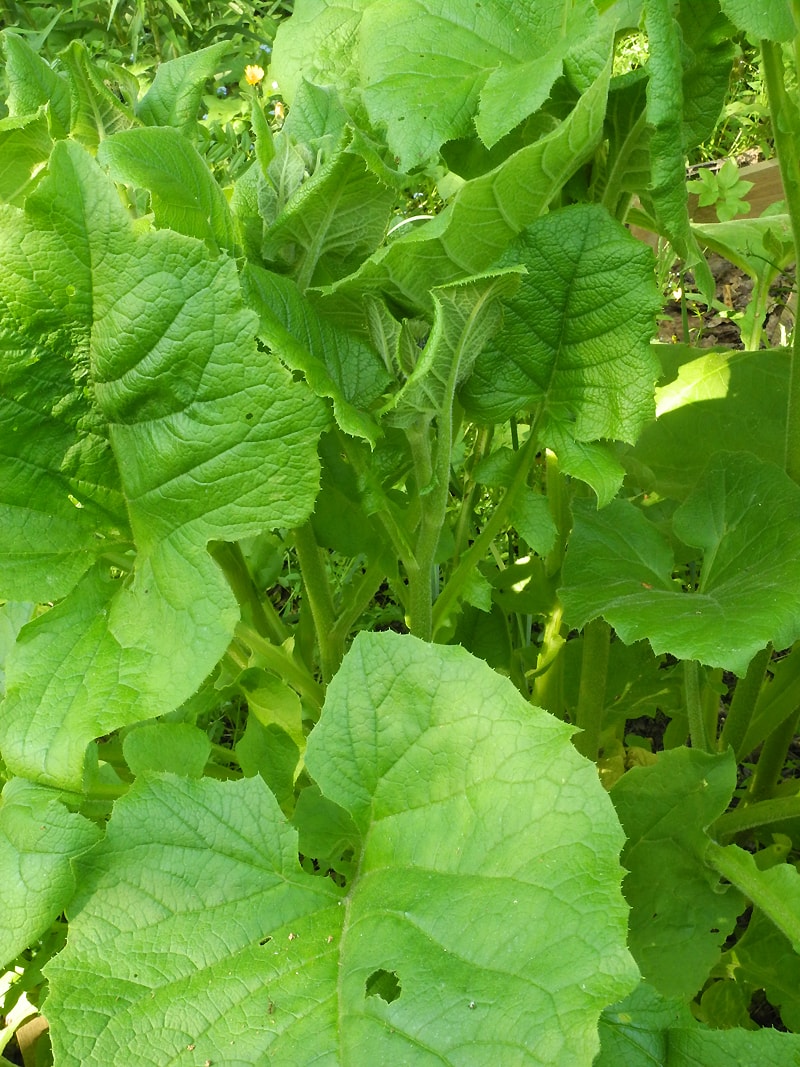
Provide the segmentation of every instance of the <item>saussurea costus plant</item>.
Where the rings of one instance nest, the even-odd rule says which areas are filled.
[[[126,1065],[547,1065],[616,1067],[800,1063],[800,797],[788,761],[800,700],[800,378],[793,349],[712,352],[652,343],[660,302],[651,250],[624,227],[631,218],[668,241],[710,299],[712,282],[701,247],[718,247],[755,276],[757,295],[795,257],[800,224],[800,112],[787,73],[799,35],[791,0],[618,1],[298,0],[276,38],[270,71],[289,107],[281,132],[271,130],[258,87],[251,89],[255,158],[231,190],[220,188],[203,156],[198,110],[206,79],[226,68],[226,42],[163,64],[142,94],[74,41],[50,66],[20,36],[4,35],[9,116],[0,122],[0,647],[1,667],[0,947],[7,973],[5,1003],[45,1015],[57,1067]],[[695,229],[686,214],[685,151],[714,132],[740,34],[759,40],[786,192],[785,212]],[[647,65],[612,77],[616,40],[640,26],[647,38]],[[416,189],[435,187],[443,207],[429,218],[399,209]]]

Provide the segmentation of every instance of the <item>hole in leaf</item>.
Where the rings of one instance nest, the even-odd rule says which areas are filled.
[[[251,420],[253,417],[253,413],[246,413],[245,417],[247,421],[248,420]]]
[[[400,996],[402,988],[396,972],[380,969],[373,972],[367,979],[365,985],[365,997],[378,996],[386,1002],[391,1003]]]

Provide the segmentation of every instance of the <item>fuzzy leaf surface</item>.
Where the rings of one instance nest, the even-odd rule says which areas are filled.
[[[66,136],[70,128],[70,88],[66,77],[55,72],[49,64],[37,54],[22,37],[7,32],[2,36],[6,58],[5,73],[8,85],[8,106],[10,115],[20,117],[33,115],[43,106],[48,106],[55,136]]]
[[[76,883],[70,860],[94,845],[101,836],[101,830],[80,815],[69,812],[52,791],[19,778],[6,782],[0,802],[0,883],[3,887],[3,908],[0,914],[0,964],[8,963],[44,934],[72,898]]]
[[[426,1047],[436,1049],[442,1063],[480,1062],[490,1049],[501,1049],[507,1062],[591,1062],[594,1044],[593,1007],[601,985],[629,982],[626,956],[617,942],[619,914],[614,892],[616,831],[585,764],[567,749],[565,728],[541,712],[524,709],[513,687],[460,649],[430,646],[411,638],[361,634],[330,688],[325,717],[310,739],[306,763],[326,796],[350,812],[364,840],[357,891],[351,894],[342,946],[341,993],[345,1006],[342,1063],[358,1063],[362,1052],[386,1062],[433,1063]],[[404,992],[390,1004],[363,995],[365,981],[377,968],[396,973]],[[587,889],[577,896],[568,888],[578,881]],[[571,1011],[568,1030],[558,1020]],[[558,930],[557,958],[550,940]],[[540,822],[535,812],[547,809],[549,816]],[[482,915],[479,929],[468,916]]]
[[[720,6],[725,15],[740,29],[756,38],[778,41],[789,41],[798,33],[790,0],[770,0],[769,4],[762,3],[757,0],[720,0]]]
[[[315,449],[323,414],[317,402],[270,356],[255,347],[256,316],[244,308],[233,261],[211,256],[203,243],[166,230],[134,234],[113,185],[84,151],[73,143],[59,142],[54,149],[50,177],[35,190],[25,214],[12,216],[21,243],[4,247],[10,330],[16,330],[5,353],[18,390],[4,414],[13,432],[5,437],[11,479],[6,480],[8,514],[26,537],[9,547],[9,581],[18,599],[39,599],[46,582],[56,583],[58,595],[75,592],[25,628],[7,666],[8,695],[0,718],[0,740],[8,767],[74,788],[81,781],[82,753],[89,740],[114,728],[169,711],[193,693],[224,653],[239,613],[233,595],[205,548],[209,540],[236,539],[275,525],[294,525],[308,516],[319,483]],[[94,557],[116,546],[126,554],[134,544],[138,553],[132,575],[114,580],[106,563],[93,564]],[[107,513],[113,507],[120,514],[116,533]]]
[[[307,1064],[310,1046],[318,1062],[346,1067],[369,1061],[415,1065],[480,1063],[501,1048],[506,1063],[541,1065],[563,1062],[589,1067],[598,1048],[597,1020],[604,1005],[626,994],[637,979],[625,946],[625,910],[619,891],[620,826],[590,764],[575,753],[566,726],[523,701],[512,685],[461,649],[440,647],[392,634],[361,634],[331,684],[322,716],[309,741],[305,762],[328,800],[314,802],[300,840],[361,848],[357,872],[345,889],[299,868],[297,836],[260,778],[223,782],[162,776],[138,781],[116,807],[105,840],[79,863],[69,945],[48,968],[54,1049],[61,1067],[186,1064],[201,1062]],[[380,975],[400,986],[395,1000],[381,997]]]
[[[317,396],[331,398],[336,422],[348,434],[367,439],[374,445],[379,431],[375,420],[366,408],[378,397],[390,380],[388,373],[375,352],[361,339],[339,328],[317,312],[311,301],[303,297],[293,280],[249,264],[243,275],[243,286],[249,305],[259,314],[261,338],[289,368],[302,371],[310,388]]]
[[[220,41],[214,45],[160,64],[157,69],[152,85],[137,104],[136,115],[145,125],[158,126],[172,126],[189,133],[195,128],[205,83],[222,68],[224,57],[230,52],[231,46],[228,41]]]
[[[80,143],[90,148],[96,148],[104,138],[133,125],[134,116],[131,110],[109,89],[83,41],[73,41],[61,54],[60,59],[69,76],[71,105],[70,136]]]
[[[133,184],[150,191],[156,225],[206,241],[211,247],[235,254],[234,230],[229,208],[224,195],[202,158],[187,138],[171,127],[152,127],[127,130],[106,139],[98,150],[97,159],[117,182]]]
[[[25,212],[10,207],[0,208],[0,353],[3,387],[0,409],[0,595],[13,599],[56,600],[68,592],[107,542],[126,539],[128,519],[106,425],[88,389],[90,328],[93,314],[93,269],[123,238],[127,223],[116,193],[102,184],[82,185],[88,157],[59,143],[54,151],[48,175],[26,201]],[[86,214],[92,215],[93,227],[86,228]]]
[[[584,0],[577,4],[538,0],[511,8],[500,0],[493,0],[464,9],[445,0],[376,0],[365,9],[359,28],[357,56],[367,110],[373,125],[386,124],[388,144],[406,171],[434,159],[443,142],[470,135],[474,127],[489,148],[545,101],[570,46],[578,44],[593,24],[594,7]],[[409,48],[408,25],[414,25],[414,43]]]
[[[343,144],[312,176],[303,182],[266,233],[262,254],[266,260],[275,262],[292,272],[302,291],[313,285],[328,284],[356,270],[383,240],[396,196],[395,192],[370,171],[362,158]]]
[[[513,297],[521,282],[521,269],[513,267],[507,270],[491,273],[438,288],[432,293],[435,309],[433,328],[417,362],[396,398],[393,418],[400,422],[421,415],[448,418],[457,387],[468,378],[480,353],[493,336],[500,331],[503,319],[502,301]]]
[[[644,981],[628,998],[604,1012],[601,1023],[602,1050],[593,1067],[652,1067],[657,1064],[661,1067],[729,1067],[733,1064],[780,1064],[784,1067],[800,1067],[800,1036],[766,1028],[754,1032],[740,1028],[713,1029],[700,1023],[694,1018],[685,1002],[677,998],[664,998]]]
[[[645,421],[652,416],[652,390],[658,369],[649,345],[659,299],[652,279],[651,254],[601,208],[584,204],[552,213],[531,224],[515,242],[507,259],[524,264],[527,274],[518,294],[509,301],[503,333],[479,357],[472,376],[461,394],[468,411],[481,421],[501,421],[523,410],[543,405],[552,423],[569,427],[569,435],[578,441],[594,441],[603,438],[634,440]]]
[[[570,626],[580,627],[602,614],[626,643],[647,638],[657,654],[664,652],[744,674],[751,657],[771,640],[779,647],[788,647],[800,632],[800,613],[794,592],[800,579],[800,489],[778,468],[747,453],[722,453],[712,460],[700,483],[675,513],[672,528],[682,542],[702,551],[703,562],[697,589],[683,592],[673,578],[674,556],[663,534],[631,503],[618,499],[601,512],[579,506],[564,565],[561,597]]]
[[[580,98],[571,112],[551,133],[518,150],[492,170],[467,182],[443,211],[419,229],[378,249],[356,274],[333,286],[333,295],[348,317],[361,312],[363,296],[381,290],[403,307],[415,310],[431,310],[430,289],[475,274],[480,274],[495,265],[514,237],[543,213],[566,181],[592,153],[602,133],[610,70],[610,63]]]
[[[698,287],[709,303],[713,297],[714,283],[710,270],[690,226],[688,211],[688,196],[685,180],[686,130],[684,126],[684,89],[681,56],[681,33],[669,0],[644,0],[644,21],[651,47],[651,57],[648,63],[649,78],[646,93],[646,117],[650,132],[651,183],[648,191],[661,231],[666,234],[677,252],[695,272]]]
[[[279,83],[284,98],[291,104],[304,81],[323,86],[334,80],[339,88],[353,87],[358,81],[354,55],[357,42],[357,32],[364,12],[374,0],[299,0],[294,6],[292,18],[282,21],[276,33],[271,64],[271,74]]]
[[[36,115],[19,118],[10,117],[0,120],[0,202],[21,206],[41,176],[41,172],[50,154],[52,142],[49,132],[46,114],[41,109]]]
[[[611,795],[628,839],[622,861],[629,871],[622,888],[631,907],[630,946],[645,979],[666,996],[692,997],[702,986],[712,966],[718,961],[722,944],[746,905],[742,896],[734,887],[721,888],[718,874],[703,862],[709,839],[704,831],[728,806],[735,784],[735,766],[731,753],[714,756],[684,748],[661,752],[655,765],[630,770],[612,787]]]

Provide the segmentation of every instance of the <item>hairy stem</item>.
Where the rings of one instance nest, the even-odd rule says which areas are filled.
[[[760,871],[756,866],[752,855],[735,845],[723,846],[710,841],[706,853],[706,860],[714,869],[736,887],[777,926],[794,945],[800,943],[800,916],[781,891],[780,881],[775,877],[775,871]]]
[[[478,431],[464,487],[455,536],[455,544],[453,556],[453,564],[457,565],[466,544],[473,515],[474,505],[478,486],[474,479],[474,471],[480,461],[488,453],[494,432],[494,427],[481,427]]]
[[[800,795],[765,800],[746,805],[741,805],[719,817],[713,825],[713,835],[723,841],[728,840],[741,833],[780,822],[800,817]]]
[[[719,750],[724,751],[729,747],[733,748],[738,763],[745,754],[740,750],[752,719],[758,697],[772,652],[772,645],[770,644],[764,649],[755,655],[751,661],[745,676],[737,681],[734,693],[718,743]]]
[[[774,141],[783,183],[786,206],[792,228],[796,261],[800,261],[800,113],[795,100],[786,87],[786,72],[784,68],[782,45],[769,41],[761,41],[762,66],[773,123]],[[790,477],[800,484],[800,330],[795,330],[792,348],[785,455],[785,468]]]
[[[582,732],[575,737],[574,743],[579,752],[593,761],[597,759],[605,702],[605,695],[611,636],[610,626],[602,619],[595,619],[584,627],[582,664],[575,724]]]
[[[424,640],[432,640],[432,608],[434,596],[432,577],[435,554],[445,519],[449,487],[449,477],[451,450],[452,417],[448,418],[448,412],[444,412],[439,422],[434,459],[431,458],[430,439],[430,420],[422,417],[408,433],[414,464],[414,473],[417,497],[423,502],[414,554],[416,565],[408,571],[410,631]]]
[[[435,604],[433,610],[433,631],[434,637],[441,626],[446,622],[448,614],[457,601],[472,571],[488,552],[491,544],[502,530],[512,503],[516,495],[526,484],[531,464],[536,452],[536,434],[533,427],[529,436],[518,453],[516,468],[510,485],[498,503],[484,528],[467,551],[463,555],[460,562],[451,575]]]
[[[278,616],[270,602],[259,597],[242,551],[238,543],[216,542],[210,546],[210,553],[223,571],[245,616],[258,632],[279,644],[290,636],[290,631]]]
[[[689,724],[689,729],[692,748],[706,752],[710,751],[706,728],[705,713],[701,696],[700,677],[700,664],[692,659],[683,662],[684,684],[684,695]]]
[[[766,739],[754,771],[745,801],[750,804],[770,798],[781,776],[787,757],[789,746],[792,744],[800,715],[800,708],[778,725]]]
[[[367,564],[364,574],[352,587],[346,596],[339,615],[334,626],[332,634],[333,639],[344,647],[345,641],[355,623],[368,607],[373,600],[385,577],[385,569],[378,560]]]
[[[559,657],[565,643],[565,638],[561,631],[563,611],[561,603],[557,601],[549,615],[543,632],[542,643],[536,666],[531,701],[535,705],[543,708],[559,716],[563,714],[564,703],[562,689],[562,677],[559,665]]]
[[[235,636],[256,655],[261,664],[266,668],[273,671],[286,681],[317,713],[321,710],[324,698],[324,689],[302,665],[296,661],[284,647],[272,644],[251,628],[240,622],[235,628]]]
[[[311,611],[319,650],[320,666],[324,682],[328,683],[337,670],[343,656],[343,645],[334,639],[335,614],[331,587],[321,551],[316,541],[311,524],[307,522],[293,531],[293,539],[299,562],[304,585]]]

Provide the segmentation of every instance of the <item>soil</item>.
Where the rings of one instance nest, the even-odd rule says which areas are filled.
[[[687,341],[698,347],[705,348],[721,346],[737,349],[743,349],[737,317],[745,311],[751,297],[753,285],[752,279],[739,268],[715,253],[710,253],[707,258],[716,283],[715,305],[710,308],[689,298],[694,279],[689,272],[686,276],[687,302],[689,337],[684,337],[680,296],[668,301],[660,317],[658,339],[663,342]],[[794,326],[796,303],[794,268],[779,276],[771,288],[764,326],[764,342],[771,347],[785,345]]]

